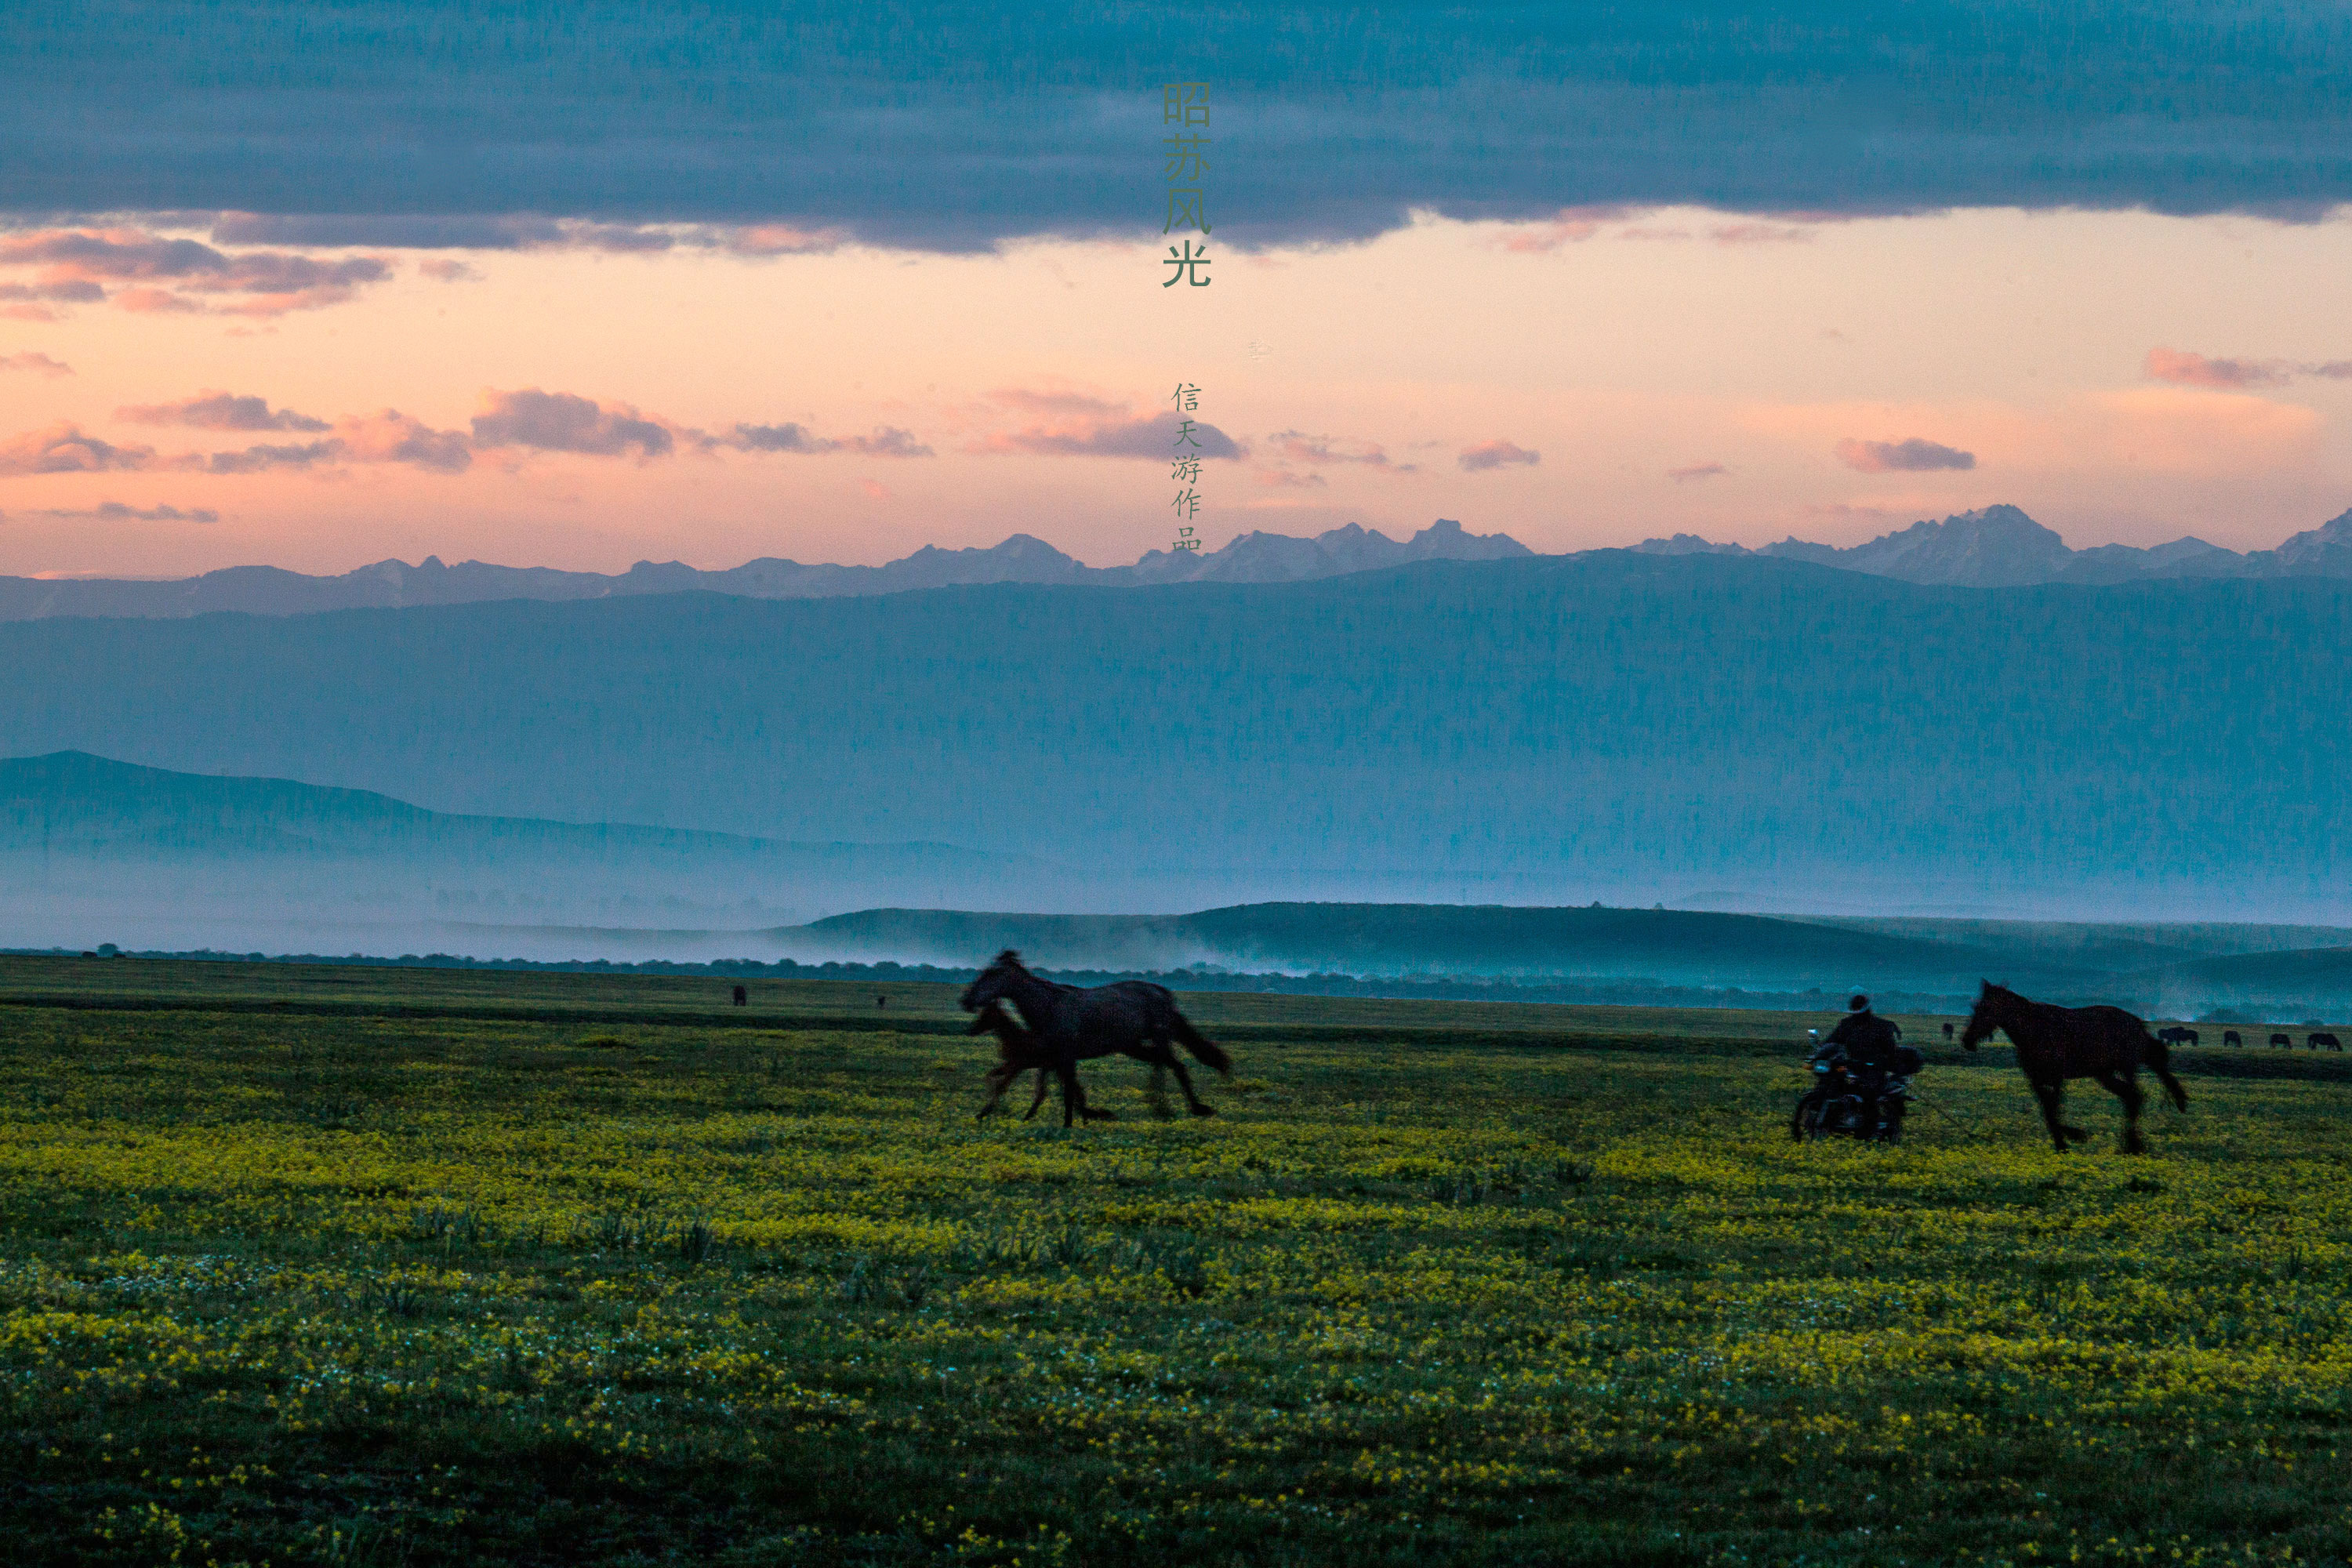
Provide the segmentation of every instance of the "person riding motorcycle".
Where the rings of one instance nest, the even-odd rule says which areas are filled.
[[[1892,1137],[1898,1128],[1908,1089],[1907,1077],[1925,1064],[1921,1053],[1900,1043],[1900,1027],[1871,1012],[1869,997],[1857,993],[1850,1000],[1848,1012],[1814,1053],[1816,1066],[1840,1067],[1861,1102],[1862,1122],[1854,1131],[1864,1142]],[[1806,1115],[1832,1092],[1837,1073],[1825,1071],[1801,1104],[1791,1128],[1792,1135],[1802,1136]]]

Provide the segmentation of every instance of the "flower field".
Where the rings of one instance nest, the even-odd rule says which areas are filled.
[[[1234,1080],[1200,1075],[1215,1120],[1152,1121],[1133,1063],[1091,1064],[1087,1081],[1117,1123],[973,1122],[988,1052],[938,994],[908,987],[885,1016],[849,1016],[847,993],[736,1016],[697,994],[476,973],[454,1000],[406,971],[349,982],[240,965],[236,997],[142,964],[40,972],[12,960],[0,1016],[0,1534],[9,1563],[2320,1563],[2352,1553],[2352,1345],[2343,1302],[2352,1219],[2347,1075],[2310,1058],[2182,1053],[2190,1112],[2149,1111],[2150,1156],[2117,1154],[2114,1102],[2077,1087],[2086,1152],[2052,1154],[2005,1048],[1937,1057],[1902,1147],[1792,1146],[1782,1133],[1810,1017],[1717,1015],[1701,1026],[1580,1010],[1481,1008],[1204,996],[1194,1016],[1235,1053]],[[139,1007],[89,1005],[137,969]]]

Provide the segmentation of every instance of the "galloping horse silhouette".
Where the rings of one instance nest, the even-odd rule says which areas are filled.
[[[1028,971],[1014,950],[1007,949],[980,974],[961,998],[965,1010],[979,1010],[1008,999],[1019,1009],[1041,1051],[1049,1056],[1065,1089],[1065,1126],[1069,1126],[1083,1093],[1075,1094],[1076,1061],[1113,1054],[1125,1054],[1160,1069],[1172,1069],[1192,1115],[1213,1116],[1213,1109],[1198,1100],[1185,1068],[1171,1047],[1171,1040],[1222,1075],[1231,1077],[1231,1059],[1223,1049],[1201,1035],[1177,1009],[1171,991],[1148,982],[1127,981],[1098,987],[1081,988],[1045,980]]]
[[[2187,1094],[2169,1069],[2168,1046],[2150,1035],[2143,1019],[2108,1005],[2073,1009],[2035,1002],[1986,980],[1963,1032],[1960,1041],[1970,1051],[1997,1029],[2009,1036],[2059,1152],[2088,1135],[2060,1119],[2066,1079],[2091,1077],[2123,1101],[2126,1116],[2124,1151],[2136,1153],[2146,1150],[2138,1124],[2145,1096],[2137,1082],[2137,1071],[2143,1064],[2157,1075],[2178,1110],[2187,1110]]]

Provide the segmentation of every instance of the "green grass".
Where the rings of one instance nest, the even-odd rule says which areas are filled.
[[[950,987],[872,987],[759,982],[745,1010],[714,980],[6,959],[0,963],[0,1529],[10,1563],[1795,1563],[2333,1561],[2352,1551],[2344,1062],[2282,1053],[2183,1053],[2191,1112],[2150,1112],[2151,1156],[2116,1154],[2112,1101],[2078,1093],[2089,1151],[2053,1155],[2003,1049],[1937,1055],[1904,1147],[1790,1146],[1781,1136],[1808,1017],[1202,994],[1185,1005],[1238,1058],[1212,1121],[1152,1121],[1132,1063],[1090,1066],[1092,1093],[1123,1120],[1083,1129],[971,1120],[988,1052],[962,1036]]]

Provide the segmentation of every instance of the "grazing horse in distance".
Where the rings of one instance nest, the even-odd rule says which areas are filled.
[[[2243,1038],[2237,1030],[2228,1030],[2224,1032],[2222,1044],[2226,1047],[2243,1047]]]
[[[1952,1023],[1947,1022],[1942,1025],[1942,1036],[1948,1042],[1953,1039],[1955,1032],[1955,1026]]]
[[[2272,1047],[2292,1048],[2293,1043],[2290,1035],[2274,1031],[2270,1037],[2269,1043]]]
[[[2173,1026],[2157,1032],[2157,1038],[2168,1045],[2185,1045],[2195,1046],[2200,1042],[2197,1030],[2182,1026]]]
[[[2339,1052],[2343,1050],[2342,1043],[2335,1034],[2326,1032],[2316,1032],[2307,1035],[2307,1044],[2310,1049],[2317,1050],[2323,1047]]]
[[[2092,1077],[2123,1102],[2126,1115],[2125,1152],[2145,1152],[2138,1121],[2145,1097],[2136,1079],[2143,1064],[2156,1073],[2177,1109],[2186,1110],[2187,1094],[2169,1069],[2168,1046],[2149,1034],[2143,1020],[2117,1007],[2101,1005],[2073,1009],[2035,1002],[1986,980],[1962,1035],[1962,1045],[1970,1051],[1997,1029],[2006,1034],[2016,1047],[2017,1060],[2039,1102],[2054,1145],[2061,1153],[2087,1134],[2062,1121],[2061,1111],[2066,1079]]]
[[[992,1033],[999,1038],[1000,1060],[986,1075],[989,1095],[977,1115],[982,1120],[993,1112],[1004,1093],[1026,1071],[1034,1068],[1038,1075],[1035,1096],[1023,1121],[1033,1120],[1046,1097],[1050,1074],[1060,1079],[1066,1103],[1075,1095],[1076,1116],[1086,1120],[1117,1120],[1115,1112],[1092,1109],[1087,1102],[1073,1065],[1061,1061],[1043,1047],[1034,1035],[993,1001],[982,1009],[966,1032],[971,1035]]]
[[[1016,1006],[1043,1049],[1052,1056],[1066,1085],[1065,1126],[1071,1125],[1072,1106],[1066,1087],[1074,1082],[1076,1061],[1120,1053],[1161,1069],[1172,1069],[1192,1115],[1213,1116],[1213,1109],[1200,1100],[1171,1042],[1182,1045],[1196,1059],[1230,1078],[1232,1060],[1223,1049],[1201,1035],[1177,1009],[1171,991],[1148,982],[1129,981],[1085,989],[1045,980],[1027,971],[1014,950],[1007,949],[963,993],[960,1005],[971,1012],[1007,999]]]

